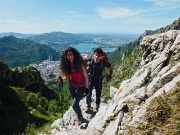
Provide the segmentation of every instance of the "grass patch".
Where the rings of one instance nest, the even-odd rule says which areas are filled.
[[[148,134],[152,134],[155,132],[159,132],[160,134],[173,135],[179,135],[180,133],[180,94],[180,83],[178,83],[175,91],[169,95],[165,95],[163,98],[162,96],[157,98],[153,101],[151,103],[148,108],[147,112],[148,123],[146,126],[146,133]]]

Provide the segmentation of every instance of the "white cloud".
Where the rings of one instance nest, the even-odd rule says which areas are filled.
[[[172,8],[170,9],[180,7],[180,0],[143,0],[149,2],[153,2],[155,6],[162,7],[163,7]]]
[[[145,16],[160,16],[164,15],[168,13],[170,13],[170,11],[178,10],[180,7],[180,0],[144,0],[142,1],[150,2],[154,5],[150,8],[148,9],[146,9],[146,14],[143,15]],[[175,13],[178,11],[174,12]]]
[[[27,23],[23,21],[13,20],[0,20],[0,23],[5,23],[18,24],[25,24]]]
[[[139,14],[143,12],[144,11],[140,9],[138,10],[131,10],[126,8],[120,7],[113,8],[109,9],[107,9],[103,7],[97,7],[96,10],[98,12],[99,16],[100,16],[105,19],[111,19],[122,18],[134,16]]]

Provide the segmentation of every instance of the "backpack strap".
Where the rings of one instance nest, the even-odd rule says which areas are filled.
[[[103,72],[102,73],[102,77],[104,78],[106,76],[105,73],[104,61],[105,61],[102,57],[101,60],[101,67]],[[103,74],[104,74],[104,75],[103,76]]]
[[[92,59],[90,63],[87,64],[90,66],[90,70],[94,70],[93,71],[89,71],[91,72],[90,76],[93,77],[95,77],[95,72],[94,74],[95,63],[93,59]],[[102,75],[100,77],[96,77],[97,78],[103,78],[104,67],[103,63],[103,59],[100,59],[100,66],[98,67],[100,67],[102,71]],[[92,67],[92,68],[91,69],[91,67]]]

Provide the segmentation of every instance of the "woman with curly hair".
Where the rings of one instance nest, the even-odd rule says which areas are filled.
[[[70,47],[64,51],[61,57],[60,64],[60,68],[62,75],[62,81],[68,80],[69,78],[69,87],[71,95],[73,99],[72,107],[75,112],[77,116],[77,120],[78,124],[81,124],[83,118],[81,109],[80,108],[79,103],[83,96],[86,89],[88,89],[88,79],[87,75],[86,66],[84,61],[81,55],[75,48],[71,47]],[[61,80],[58,80],[59,84]]]

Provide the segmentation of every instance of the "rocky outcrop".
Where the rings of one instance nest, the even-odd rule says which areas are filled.
[[[18,86],[27,87],[33,85],[35,83],[42,85],[44,85],[44,81],[41,76],[39,71],[35,68],[33,67],[21,68],[17,69],[19,68],[14,69],[14,71],[9,68],[7,64],[1,61],[0,64],[0,76],[1,80],[0,81],[6,84],[6,83],[10,84],[14,86]]]
[[[137,47],[139,45],[142,40],[145,36],[157,34],[166,32],[170,30],[180,30],[180,17],[171,24],[166,26],[153,31],[154,30],[145,30],[143,34],[137,39],[134,41],[134,43]]]
[[[40,74],[40,73],[37,69],[33,67],[17,68],[13,69],[13,70],[9,68],[7,64],[1,61],[0,62],[0,85],[7,86],[21,87],[26,89],[27,90],[31,91],[35,93],[40,92],[42,96],[43,96],[50,100],[51,99],[59,99],[59,96],[52,90],[48,88],[45,84],[43,79]]]
[[[85,106],[85,100],[81,100],[81,108],[82,108],[85,120],[81,126],[77,126],[72,119],[73,113],[72,109],[69,109],[65,114],[63,118],[58,120],[53,123],[53,126],[60,128],[60,131],[54,129],[50,132],[53,134],[69,134],[100,135],[112,135],[121,134],[128,135],[130,127],[135,128],[141,127],[142,124],[147,123],[146,112],[149,105],[152,100],[161,95],[167,95],[173,92],[175,88],[177,83],[180,82],[180,30],[173,30],[162,33],[144,37],[140,45],[140,46],[144,51],[140,67],[131,79],[126,80],[121,83],[122,91],[119,95],[115,94],[112,100],[106,103],[102,103],[98,112],[99,113],[94,114],[93,111],[89,114],[85,113],[83,109]],[[62,120],[66,124],[62,125]]]

